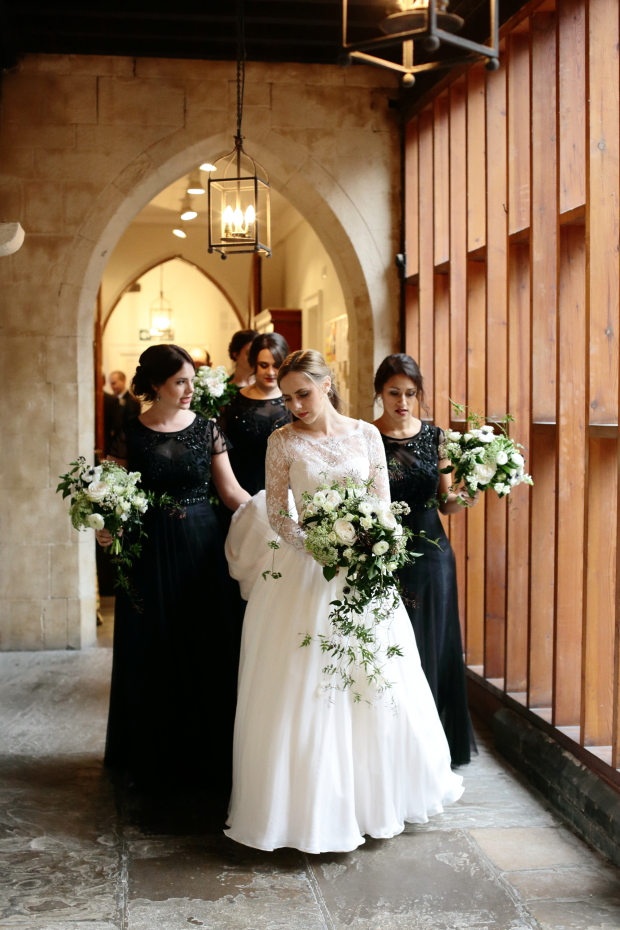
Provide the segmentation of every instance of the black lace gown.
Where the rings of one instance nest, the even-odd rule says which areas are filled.
[[[129,470],[142,473],[141,487],[158,493],[167,492],[181,505],[179,509],[149,508],[145,515],[146,539],[139,559],[132,565],[131,576],[135,605],[123,591],[116,598],[112,683],[105,760],[106,765],[128,771],[137,784],[147,786],[171,782],[224,788],[230,784],[242,604],[228,574],[221,532],[208,498],[212,456],[228,450],[228,441],[215,423],[197,415],[191,426],[172,434],[153,431],[136,419],[128,423],[111,450],[113,456],[127,460]]]
[[[239,392],[233,398],[223,409],[218,422],[231,442],[232,448],[229,453],[232,469],[239,483],[251,496],[265,488],[265,461],[269,436],[277,428],[291,422],[292,416],[287,410],[281,397],[273,399],[261,400],[248,398]]]
[[[438,446],[444,435],[439,428],[423,423],[418,434],[410,438],[398,440],[382,435],[386,453],[392,501],[404,500],[410,507],[412,512],[402,520],[416,534],[424,531],[429,540],[438,540],[439,547],[416,536],[410,543],[414,551],[423,553],[422,557],[402,568],[399,574],[403,597],[414,629],[422,666],[432,691],[450,748],[453,765],[466,764],[476,747],[467,705],[465,674],[461,634],[459,620],[455,557],[435,506],[439,487]]]

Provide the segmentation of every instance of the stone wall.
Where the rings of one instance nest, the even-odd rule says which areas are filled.
[[[161,189],[206,159],[212,160],[231,148],[235,114],[234,63],[71,56],[27,56],[13,72],[3,75],[0,123],[0,222],[21,220],[27,241],[18,253],[0,260],[0,376],[3,392],[0,423],[3,451],[0,467],[0,650],[78,648],[93,644],[95,636],[94,550],[92,536],[71,530],[64,505],[54,494],[58,474],[79,454],[93,457],[93,310],[105,263],[130,221]],[[249,64],[247,71],[244,129],[248,150],[265,165],[273,185],[309,220],[331,255],[345,294],[354,353],[352,378],[361,403],[369,403],[373,365],[397,345],[398,285],[392,260],[399,249],[399,152],[396,124],[387,100],[395,91],[391,75],[375,69],[277,64]]]

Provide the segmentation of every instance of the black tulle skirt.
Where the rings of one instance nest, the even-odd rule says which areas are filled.
[[[433,694],[450,748],[453,766],[470,762],[471,752],[477,750],[468,709],[462,641],[459,619],[455,557],[437,511],[433,510],[409,513],[402,521],[415,533],[425,532],[428,540],[438,540],[439,547],[416,536],[410,544],[413,551],[422,553],[422,557],[404,567],[399,574],[403,597],[414,631],[422,666]]]
[[[112,681],[105,764],[126,771],[138,784],[155,785],[172,781],[207,787],[226,787],[231,781],[232,745],[242,613],[242,603],[229,576],[223,548],[223,538],[211,506],[206,500],[173,514],[151,509],[146,516],[147,540],[131,574],[135,604],[122,592],[116,600]]]

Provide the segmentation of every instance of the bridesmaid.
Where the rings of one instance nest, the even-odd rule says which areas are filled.
[[[235,364],[235,369],[232,382],[240,388],[247,387],[251,382],[253,373],[248,360],[249,351],[253,340],[258,334],[256,330],[251,329],[238,331],[234,333],[228,348],[229,357]]]
[[[235,478],[228,459],[228,442],[216,423],[190,411],[195,369],[187,350],[170,344],[150,346],[142,355],[132,383],[133,394],[151,405],[115,438],[111,457],[124,467],[142,473],[141,487],[157,493],[167,492],[177,503],[177,509],[149,508],[145,515],[146,536],[140,555],[131,568],[133,601],[121,590],[116,597],[112,679],[105,764],[125,772],[141,788],[169,782],[229,788],[242,604],[227,571],[222,536],[207,495],[210,475],[227,506],[233,511],[249,498]],[[113,541],[106,530],[97,533],[98,542],[105,547]]]
[[[285,405],[277,380],[278,370],[289,353],[288,343],[280,334],[274,332],[257,335],[253,340],[248,357],[249,366],[254,376],[254,383],[242,388],[222,411],[219,422],[232,446],[229,452],[232,469],[240,485],[252,496],[265,488],[265,460],[269,436],[276,429],[290,422],[292,418]]]
[[[405,566],[400,573],[403,598],[414,630],[422,665],[433,694],[448,741],[454,766],[468,763],[476,746],[468,710],[463,652],[459,619],[455,558],[437,511],[437,499],[441,514],[458,514],[464,509],[456,494],[449,491],[450,475],[438,473],[449,462],[439,459],[439,447],[444,438],[442,430],[418,419],[413,412],[418,401],[424,407],[423,379],[417,363],[408,355],[396,354],[385,358],[377,370],[374,383],[375,397],[381,400],[384,413],[375,423],[381,434],[385,448],[392,500],[405,500],[412,511],[403,521],[416,535],[423,531],[430,540],[438,540],[439,547],[418,537],[411,540],[415,550],[423,553],[423,557]]]

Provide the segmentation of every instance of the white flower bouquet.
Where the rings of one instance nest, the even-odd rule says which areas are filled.
[[[237,386],[232,383],[232,376],[228,375],[223,365],[213,368],[206,366],[202,366],[197,369],[194,382],[194,392],[191,403],[191,409],[209,419],[217,416],[223,406],[227,404],[238,391]]]
[[[507,424],[514,419],[509,415],[498,421],[489,421],[480,415],[469,413],[466,418],[467,427],[464,433],[450,430],[446,432],[445,441],[439,449],[439,458],[450,460],[450,465],[440,471],[453,475],[451,491],[463,488],[459,495],[461,502],[466,506],[468,497],[473,498],[478,491],[494,490],[500,498],[506,496],[513,488],[522,483],[532,485],[534,480],[524,471],[525,459],[519,450],[523,447],[510,438],[507,432]],[[452,403],[456,413],[464,413],[465,407]]]
[[[391,686],[382,673],[384,661],[395,655],[403,655],[398,644],[385,644],[382,632],[399,601],[399,584],[394,572],[417,555],[406,548],[411,531],[402,525],[401,516],[410,512],[407,504],[400,502],[386,503],[372,493],[372,480],[361,484],[347,478],[344,483],[321,487],[313,494],[303,494],[300,523],[306,531],[305,548],[322,567],[324,577],[330,581],[340,572],[344,573],[342,595],[331,603],[333,609],[330,614],[331,634],[319,636],[321,648],[332,660],[322,671],[343,690],[355,685],[355,669],[360,669],[380,693]],[[308,646],[313,638],[308,634],[301,645]],[[355,692],[355,700],[361,700],[360,692]]]
[[[141,477],[140,472],[130,472],[114,462],[106,461],[97,466],[88,466],[84,457],[80,457],[76,462],[71,463],[69,473],[60,476],[61,482],[56,489],[57,493],[62,491],[63,499],[70,497],[70,507],[69,512],[72,524],[78,530],[92,529],[97,530],[107,529],[113,539],[109,550],[117,569],[117,585],[129,593],[129,581],[125,572],[131,565],[132,560],[140,553],[143,534],[142,518],[149,506],[175,506],[169,495],[155,495],[137,488]],[[124,532],[131,528],[138,532],[128,533]]]

